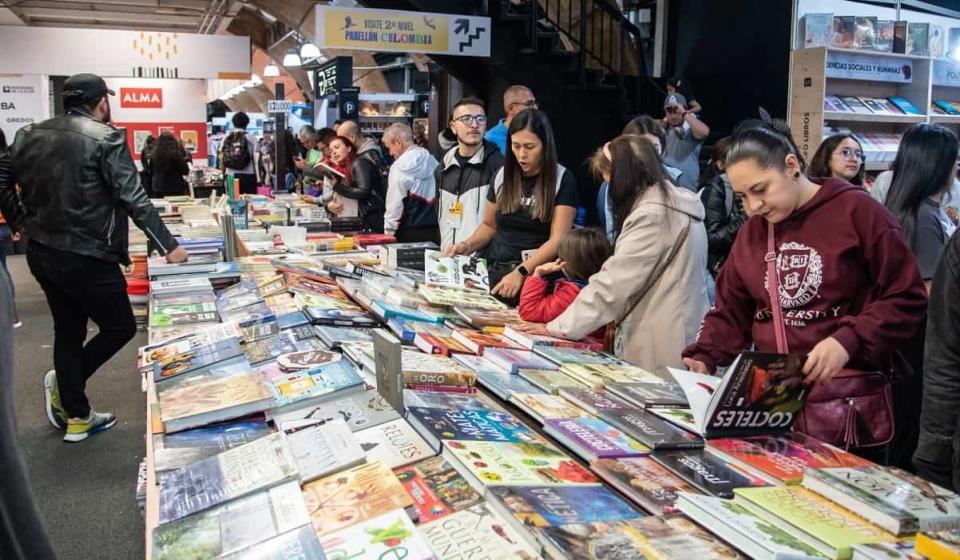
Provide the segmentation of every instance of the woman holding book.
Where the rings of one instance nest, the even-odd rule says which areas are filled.
[[[861,188],[834,177],[815,183],[804,172],[804,163],[784,123],[769,123],[736,133],[726,160],[726,170],[734,190],[752,217],[743,225],[717,280],[717,302],[705,317],[696,342],[683,350],[684,364],[693,371],[710,374],[752,345],[760,352],[778,351],[776,317],[780,317],[786,345],[791,353],[807,354],[803,369],[807,383],[823,385],[821,393],[833,390],[828,384],[844,368],[892,372],[893,352],[914,338],[926,312],[926,298],[916,263],[897,221]],[[767,289],[767,268],[776,269],[779,305],[772,306]],[[809,422],[831,427],[844,420],[844,415],[828,418],[811,418]],[[774,247],[773,266],[768,266],[768,244]],[[859,422],[872,422],[872,418],[854,418]]]
[[[617,356],[652,372],[666,366],[681,366],[680,353],[684,346],[695,338],[698,326],[708,307],[706,286],[707,262],[707,239],[704,224],[704,209],[695,193],[673,185],[667,180],[658,154],[651,142],[641,136],[628,134],[618,137],[598,151],[592,161],[593,172],[608,182],[617,235],[613,254],[589,280],[569,307],[555,319],[545,324],[528,324],[521,328],[529,332],[576,340],[612,322],[617,325],[613,348]]]
[[[811,161],[808,171],[808,176],[812,178],[832,178],[841,179],[855,185],[863,185],[864,172],[865,170],[863,149],[859,141],[850,133],[833,134],[823,140]]]
[[[545,113],[534,108],[519,113],[511,122],[507,139],[508,147],[503,169],[495,177],[493,187],[488,190],[484,221],[469,238],[447,249],[447,255],[477,253],[487,259],[492,294],[512,306],[517,305],[521,288],[527,276],[539,266],[556,260],[559,240],[572,228],[578,205],[577,188],[573,174],[558,164],[555,141],[551,125]]]
[[[334,169],[340,169],[348,171],[334,181],[332,190],[339,197],[356,201],[359,215],[365,231],[383,233],[384,224],[385,202],[384,204],[385,190],[384,177],[378,168],[368,159],[358,157],[351,142],[345,138],[338,136],[330,142],[328,149]],[[326,203],[327,211],[338,216],[344,212],[346,203],[336,197]]]

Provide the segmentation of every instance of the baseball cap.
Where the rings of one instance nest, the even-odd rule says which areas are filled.
[[[667,96],[664,102],[664,108],[675,105],[679,106],[685,109],[687,108],[687,103],[685,97],[681,94],[675,93]]]
[[[86,73],[71,75],[64,83],[63,94],[76,93],[82,94],[85,100],[95,100],[105,95],[115,95],[114,91],[109,89],[105,81],[100,77],[94,74]]]

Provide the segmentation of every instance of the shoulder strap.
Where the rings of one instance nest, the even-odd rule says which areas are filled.
[[[499,195],[504,179],[504,174],[503,167],[500,167],[493,179],[493,187],[495,191],[495,197]]]
[[[788,346],[779,293],[779,280],[777,268],[777,258],[774,231],[774,225],[768,221],[767,246],[767,251],[765,255],[765,260],[767,264],[767,289],[773,316],[772,318],[778,352],[783,354],[788,353]]]

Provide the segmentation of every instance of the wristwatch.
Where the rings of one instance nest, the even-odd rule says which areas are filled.
[[[520,274],[524,278],[528,276],[529,272],[523,264],[520,264],[516,269]]]

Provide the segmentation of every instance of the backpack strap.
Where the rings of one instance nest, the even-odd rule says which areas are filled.
[[[765,255],[765,260],[767,264],[767,289],[773,316],[773,323],[778,353],[784,354],[788,353],[788,346],[782,309],[779,295],[779,281],[777,268],[777,258],[775,242],[774,225],[768,221],[767,242],[767,251]]]

